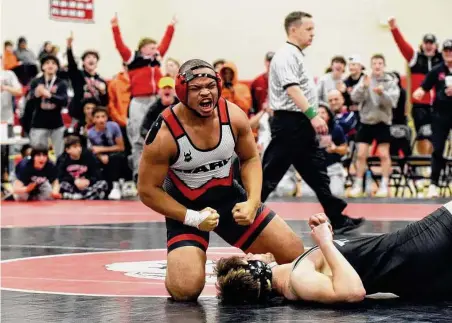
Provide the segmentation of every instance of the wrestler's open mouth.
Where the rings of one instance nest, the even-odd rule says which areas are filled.
[[[211,99],[204,99],[200,101],[200,105],[202,108],[206,110],[211,108],[212,107],[212,103],[213,103]]]

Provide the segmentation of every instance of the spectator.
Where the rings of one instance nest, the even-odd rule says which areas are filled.
[[[131,149],[130,143],[127,137],[127,130],[126,132],[128,110],[131,98],[130,85],[130,80],[129,76],[127,72],[127,68],[126,64],[123,64],[123,71],[117,74],[113,80],[109,82],[108,89],[109,101],[108,108],[108,112],[112,121],[114,121],[120,126],[122,135],[123,135],[125,147],[125,152],[126,156],[130,155]]]
[[[81,120],[75,123],[75,125],[67,128],[64,133],[64,138],[71,136],[75,136],[79,137],[81,146],[84,148],[88,148],[88,130],[94,126],[92,114],[93,110],[99,105],[98,101],[94,99],[86,99],[88,100],[83,100],[82,104],[84,111],[84,119]]]
[[[12,71],[8,70],[3,70],[2,58],[0,58],[0,92],[1,108],[0,121],[2,124],[6,124],[9,132],[12,128],[14,120],[14,110],[13,103],[14,97],[22,95],[22,89],[21,85],[16,76]],[[2,177],[1,179],[2,183],[8,182],[9,166],[9,145],[1,145],[1,152],[2,160],[1,158]]]
[[[253,81],[251,85],[251,91],[253,107],[252,111],[255,115],[264,108],[264,103],[268,103],[268,74],[270,66],[271,61],[274,55],[274,52],[268,52],[265,56],[265,72],[260,75],[255,79]]]
[[[57,157],[62,154],[64,150],[63,136],[64,132],[64,126],[61,113],[61,109],[66,107],[68,101],[67,86],[66,82],[61,79],[56,75],[59,67],[59,61],[55,56],[49,55],[41,59],[41,64],[44,75],[33,80],[31,84],[27,102],[22,122],[24,129],[28,132],[29,128],[31,146],[47,146],[50,137]]]
[[[8,70],[3,70],[2,57],[0,60],[0,86],[1,108],[1,116],[0,120],[2,123],[6,123],[11,126],[13,125],[14,113],[13,101],[14,97],[22,96],[22,87],[17,77],[12,71]]]
[[[328,93],[328,103],[331,110],[334,116],[335,120],[342,129],[346,136],[349,141],[354,141],[357,130],[358,124],[358,119],[355,112],[353,111],[348,112],[344,102],[344,98],[342,94],[339,90],[333,90]]]
[[[16,174],[22,170],[25,166],[27,164],[27,160],[32,158],[31,157],[32,149],[31,145],[27,144],[26,144],[22,146],[20,151],[21,155],[21,159],[17,164],[15,170],[15,174]]]
[[[179,101],[175,94],[175,81],[170,77],[164,77],[160,79],[158,86],[159,86],[159,92],[159,97],[157,101],[149,108],[147,113],[143,121],[141,128],[141,135],[143,139],[145,138],[152,125],[155,121],[160,113],[168,107],[179,103]]]
[[[38,60],[37,59],[35,54],[29,49],[27,45],[27,41],[24,37],[20,37],[17,44],[18,46],[15,52],[15,54],[19,61],[20,61],[25,65],[34,65],[36,66]]]
[[[329,92],[334,89],[338,90],[342,93],[346,93],[346,87],[344,82],[345,78],[344,76],[346,64],[345,58],[341,56],[336,56],[332,58],[330,68],[331,66],[331,72],[329,72],[320,78],[317,86],[318,88],[318,93],[319,101],[326,102],[328,93]]]
[[[83,69],[79,70],[75,60],[72,48],[73,42],[73,34],[71,34],[67,41],[68,76],[71,82],[74,94],[69,107],[69,112],[72,118],[79,120],[83,119],[83,110],[80,104],[82,100],[94,98],[103,106],[107,106],[108,102],[107,84],[103,78],[96,73],[99,59],[99,55],[97,51],[91,50],[85,51],[82,56]]]
[[[38,57],[39,61],[40,60],[45,56],[50,55],[54,55],[56,56],[54,52],[53,53],[54,47],[51,41],[45,41],[43,45]]]
[[[73,128],[72,127],[66,130],[65,137],[68,135],[76,135],[80,137],[82,147],[88,147],[88,130],[94,126],[93,117],[92,113],[97,106],[99,106],[100,102],[93,98],[82,100],[81,106],[83,107],[84,117],[75,124]]]
[[[325,149],[327,172],[330,179],[330,191],[336,196],[343,197],[345,188],[345,170],[341,161],[342,157],[347,154],[348,150],[347,139],[341,127],[335,122],[333,113],[326,103],[320,102],[318,112],[320,116],[328,125],[329,132],[328,135],[320,136],[319,139],[320,146]]]
[[[37,60],[36,56],[27,46],[27,40],[23,37],[18,38],[18,47],[14,53],[19,61],[21,62],[21,68],[20,72],[21,74],[17,76],[23,85],[28,85],[31,80],[38,74]]]
[[[4,70],[12,70],[14,69],[21,64],[17,58],[14,52],[13,47],[13,43],[10,41],[5,41],[4,45],[4,49],[2,59],[2,66]]]
[[[156,41],[150,38],[145,38],[141,39],[138,45],[138,50],[133,53],[124,43],[122,39],[118,23],[118,18],[116,15],[111,21],[112,30],[116,47],[127,66],[130,79],[132,97],[129,108],[129,117],[127,127],[128,138],[131,144],[132,156],[133,160],[140,160],[143,144],[143,140],[140,134],[140,130],[143,120],[148,108],[157,100],[156,96],[158,91],[157,84],[162,76],[160,68],[162,58],[166,53],[170,45],[174,31],[174,27],[177,21],[174,17],[171,23],[167,28],[165,36],[158,47]],[[135,169],[132,171],[136,174],[139,170]]]
[[[215,72],[220,73],[221,68],[223,67],[226,62],[224,59],[218,59],[214,61],[212,65],[213,65]]]
[[[401,81],[401,77],[399,73],[393,70],[392,74],[396,77],[400,93],[399,99],[398,99],[396,108],[393,111],[392,125],[406,125],[407,123],[406,112],[406,105],[407,95],[406,91],[402,86]]]
[[[442,58],[441,54],[438,50],[437,41],[435,36],[431,34],[426,34],[423,38],[420,48],[416,51],[404,38],[397,25],[396,18],[389,18],[389,25],[394,39],[400,51],[410,66],[410,78],[412,113],[417,135],[417,149],[419,153],[424,155],[431,154],[432,150],[432,146],[430,142],[432,134],[431,124],[432,120],[432,110],[431,106],[432,98],[429,92],[419,100],[414,97],[413,93],[421,84],[425,78],[426,74],[436,65],[442,62]]]
[[[378,151],[382,169],[382,179],[380,187],[376,194],[377,197],[387,197],[389,193],[388,185],[391,168],[391,158],[389,152],[389,144],[391,140],[390,130],[390,126],[392,118],[392,109],[395,108],[400,95],[400,91],[395,77],[389,73],[385,73],[385,59],[383,55],[375,54],[371,59],[371,66],[372,72],[371,76],[365,75],[351,93],[352,100],[361,104],[360,117],[361,125],[358,131],[356,140],[358,144],[357,163],[356,179],[350,194],[351,197],[356,197],[362,195],[363,181],[363,177],[367,163],[367,155],[369,150],[369,146],[375,140],[378,146]]]
[[[432,128],[433,132],[432,139],[433,147],[432,162],[431,183],[428,192],[428,198],[438,197],[438,189],[440,173],[444,167],[445,163],[443,156],[446,141],[452,128],[452,39],[448,39],[443,44],[443,49],[442,54],[443,58],[443,62],[435,66],[426,76],[420,87],[413,93],[414,100],[422,100],[424,95],[428,95],[430,90],[435,89],[435,99],[433,103],[433,111]]]
[[[251,127],[253,131],[257,129],[257,145],[259,151],[262,157],[265,151],[265,150],[270,142],[271,138],[270,119],[273,115],[273,110],[269,107],[267,103],[265,103],[262,109],[256,114],[250,117],[249,121]]]
[[[119,125],[113,121],[108,121],[108,113],[106,108],[99,106],[93,110],[93,118],[94,126],[88,132],[88,137],[92,147],[92,151],[100,161],[103,167],[104,177],[112,188],[108,198],[114,200],[120,200],[122,195],[128,195],[126,191],[121,193],[120,180],[125,180],[130,181],[131,177],[126,158],[123,153],[124,149],[124,142]],[[131,187],[129,182],[127,187]]]
[[[345,101],[345,105],[347,106],[349,111],[354,111],[358,115],[359,108],[357,103],[351,101],[350,95],[353,89],[359,82],[361,78],[364,74],[363,72],[365,68],[361,56],[356,54],[349,57],[348,62],[349,71],[350,75],[346,78],[344,82],[347,89],[345,93],[342,93]]]
[[[95,157],[91,152],[82,148],[79,137],[75,136],[69,136],[65,138],[65,152],[58,159],[57,165],[58,171],[58,178],[60,185],[60,189],[63,199],[76,200],[91,200],[104,199],[109,186],[106,181],[101,179],[101,173]]]
[[[169,58],[166,60],[165,67],[165,76],[168,76],[174,79],[175,79],[178,73],[180,66],[180,62],[173,58]]]
[[[236,66],[231,62],[226,62],[220,70],[220,75],[223,81],[223,86],[221,96],[227,100],[232,102],[239,106],[247,115],[252,107],[252,102],[251,93],[247,85],[239,83],[238,79],[238,75]]]
[[[61,199],[61,195],[59,192],[59,183],[57,177],[57,171],[55,165],[49,161],[47,146],[42,147],[35,147],[32,149],[31,158],[27,158],[21,168],[16,168],[16,174],[17,178],[13,185],[14,198],[18,201],[41,200]]]

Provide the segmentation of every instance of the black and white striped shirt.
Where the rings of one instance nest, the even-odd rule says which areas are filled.
[[[304,60],[304,55],[299,47],[291,43],[287,42],[283,47],[276,52],[271,62],[269,74],[269,98],[272,109],[276,111],[281,110],[302,112],[296,105],[285,90],[292,85],[298,85],[309,102],[309,105],[317,109],[318,105],[317,88],[313,78],[307,70]]]

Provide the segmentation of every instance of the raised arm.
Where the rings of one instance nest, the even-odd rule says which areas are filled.
[[[391,17],[388,22],[394,39],[400,51],[408,63],[409,62],[414,58],[415,52],[413,48],[405,39],[397,26],[395,18]]]
[[[175,24],[176,26],[177,20],[175,16],[174,16],[170,24],[167,28],[163,38],[160,43],[158,49],[162,57],[165,55],[168,50],[172,40],[175,29]]]
[[[122,39],[122,38],[119,26],[117,14],[115,16],[111,21],[112,30],[116,47],[121,56],[123,61],[125,62],[129,62],[132,57],[132,53],[130,49],[126,46]]]
[[[323,303],[355,302],[362,301],[366,294],[361,279],[354,269],[337,249],[332,240],[332,235],[328,223],[323,223],[313,228],[312,232],[312,236],[315,242],[317,242],[324,257],[332,272],[332,276],[327,275],[318,271],[323,267],[322,260],[316,261],[311,258],[306,259],[292,272],[290,280],[291,291],[301,300],[318,302]]]
[[[67,55],[68,67],[68,71],[70,75],[79,72],[77,64],[75,60],[72,47],[73,43],[74,35],[73,37],[73,32],[71,32],[70,35],[67,40]]]

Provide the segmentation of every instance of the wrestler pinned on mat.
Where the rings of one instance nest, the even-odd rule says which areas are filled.
[[[224,258],[219,260],[216,265],[218,297],[226,303],[255,303],[266,300],[273,294],[278,294],[290,300],[300,300],[324,303],[355,302],[362,301],[366,295],[378,293],[391,293],[405,299],[436,300],[452,300],[452,202],[449,202],[421,220],[413,223],[398,231],[377,236],[355,238],[348,240],[334,240],[330,225],[325,215],[321,214],[312,216],[309,221],[312,236],[317,245],[297,258],[292,264],[276,265],[272,254]]]
[[[291,262],[304,250],[301,240],[280,217],[260,202],[262,182],[262,170],[259,155],[246,114],[236,105],[221,98],[221,79],[209,63],[197,59],[188,61],[182,65],[176,78],[176,93],[181,102],[164,110],[155,122],[148,133],[139,171],[138,190],[142,203],[166,217],[168,255],[167,260],[166,288],[173,298],[181,301],[196,300],[205,285],[206,250],[209,243],[209,232],[214,231],[228,243],[247,252],[272,252],[279,264]],[[233,179],[232,158],[235,151],[241,161],[241,177],[244,189]]]

